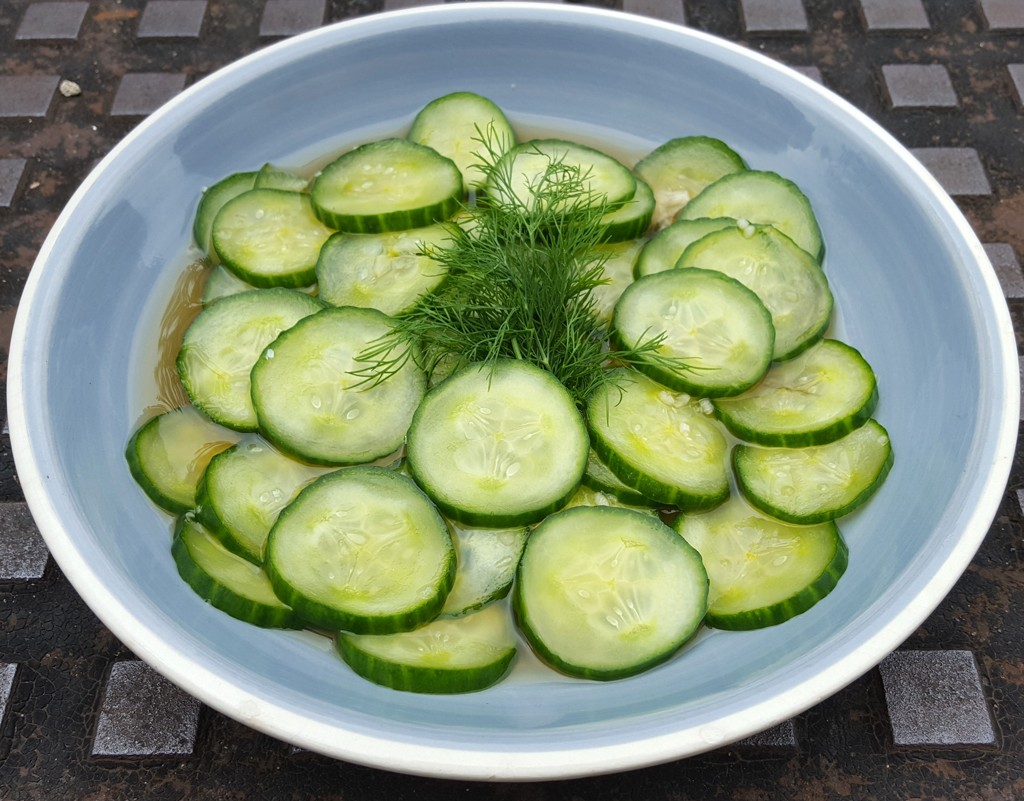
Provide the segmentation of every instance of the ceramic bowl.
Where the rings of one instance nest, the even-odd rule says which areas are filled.
[[[24,291],[9,362],[9,421],[19,477],[32,512],[57,562],[86,602],[130,650],[210,707],[277,738],[345,760],[415,774],[476,779],[527,780],[619,771],[699,753],[756,733],[813,705],[867,671],[911,634],[954,585],[988,530],[1005,484],[1015,443],[1019,398],[1017,357],[1005,302],[984,251],[946,194],[921,166],[877,125],[820,86],[755,53],[688,29],[619,13],[550,4],[460,3],[358,18],[263,49],[199,82],[143,122],[89,175],[48,236]],[[609,683],[569,680],[523,659],[510,678],[488,691],[461,696],[417,695],[386,690],[354,676],[321,637],[256,629],[209,608],[179,579],[169,553],[170,521],[142,496],[126,469],[123,447],[153,396],[153,361],[167,299],[184,266],[195,204],[202,189],[232,171],[256,169],[266,161],[293,167],[383,135],[403,134],[416,111],[436,96],[457,90],[475,91],[497,101],[523,133],[549,133],[601,144],[624,159],[635,159],[672,137],[699,133],[724,139],[756,168],[773,170],[799,183],[814,204],[827,244],[826,270],[838,304],[832,334],[858,348],[876,369],[882,398],[876,416],[890,430],[896,465],[882,490],[863,510],[841,521],[851,552],[850,568],[836,590],[813,610],[780,626],[748,633],[716,632],[700,636],[670,662],[635,678]]]

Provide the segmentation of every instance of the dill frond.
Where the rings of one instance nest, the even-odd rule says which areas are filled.
[[[612,378],[605,366],[610,362],[632,364],[640,360],[653,361],[676,370],[688,369],[683,361],[660,355],[661,337],[652,337],[629,349],[609,349],[591,292],[604,281],[602,257],[596,247],[601,241],[601,219],[610,206],[590,189],[587,173],[574,164],[551,158],[541,173],[529,179],[513,174],[513,159],[503,157],[508,147],[481,133],[480,169],[486,174],[488,191],[474,207],[465,209],[467,224],[448,223],[450,239],[447,245],[423,250],[448,272],[438,290],[396,320],[393,332],[369,347],[359,357],[365,367],[355,373],[371,384],[385,380],[412,359],[432,377],[473,362],[491,363],[506,357],[530,361],[555,375],[581,406],[596,388]]]

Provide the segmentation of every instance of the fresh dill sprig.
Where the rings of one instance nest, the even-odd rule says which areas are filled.
[[[597,314],[593,290],[606,281],[603,270],[604,257],[596,247],[602,240],[601,219],[610,207],[589,188],[589,176],[576,165],[552,157],[536,177],[515,175],[514,158],[503,158],[505,145],[481,134],[480,169],[486,174],[488,190],[475,207],[466,209],[463,224],[449,223],[450,243],[423,251],[447,271],[446,279],[435,292],[397,319],[393,332],[370,346],[358,357],[366,366],[355,373],[372,384],[386,379],[413,358],[429,375],[477,362],[492,364],[503,357],[530,361],[555,375],[581,406],[596,388],[611,379],[606,363],[653,362],[675,370],[688,369],[684,362],[658,353],[663,337],[655,336],[627,349],[610,349]]]

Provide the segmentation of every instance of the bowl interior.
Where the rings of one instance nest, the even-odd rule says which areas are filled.
[[[810,706],[872,666],[914,629],[955,582],[986,531],[1005,481],[1017,415],[1016,363],[1005,305],[979,244],[936,184],[876,127],[813,84],[750,53],[693,32],[611,12],[518,4],[460,4],[360,19],[273,46],[198,84],[141,125],[86,181],[47,240],[26,291],[11,358],[11,429],[25,493],[55,556],[88,603],[130,648],[210,705],[281,738],[346,759],[418,773],[465,777],[534,778],[621,769],[693,753],[753,733]],[[858,347],[878,373],[881,397],[876,417],[889,429],[897,460],[886,485],[865,509],[840,522],[851,551],[850,569],[836,590],[812,611],[779,627],[751,633],[705,633],[671,662],[639,677],[610,685],[568,680],[542,669],[525,654],[511,679],[484,693],[449,698],[387,692],[353,676],[322,639],[299,633],[266,632],[235,621],[204,605],[179,579],[169,554],[170,522],[137,491],[123,460],[123,446],[153,394],[153,362],[166,300],[186,261],[192,216],[200,189],[234,170],[254,169],[267,161],[292,167],[383,135],[403,135],[414,113],[431,99],[454,90],[471,90],[494,99],[522,131],[551,133],[600,144],[629,160],[673,137],[699,133],[724,139],[755,168],[773,170],[797,182],[812,199],[827,242],[826,270],[838,304],[832,335]]]

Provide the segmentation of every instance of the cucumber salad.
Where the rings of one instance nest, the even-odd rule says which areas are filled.
[[[332,638],[343,663],[372,682],[403,691],[452,693],[482,690],[509,674],[519,649],[530,649],[552,669],[583,680],[618,680],[686,655],[684,646],[702,626],[741,630],[777,625],[808,610],[832,592],[848,565],[848,549],[836,521],[869,500],[894,463],[888,433],[873,416],[879,399],[875,373],[856,348],[829,336],[834,301],[823,265],[825,242],[809,200],[797,185],[774,172],[751,167],[723,141],[699,135],[671,139],[630,166],[592,146],[553,137],[520,141],[501,108],[478,94],[456,91],[422,107],[405,136],[362,143],[310,175],[272,165],[227,176],[201,194],[194,224],[195,244],[203,251],[205,284],[176,353],[175,373],[189,402],[154,415],[131,434],[125,453],[132,475],[151,500],[176,519],[170,553],[182,578],[209,604],[255,626],[312,630]]]

